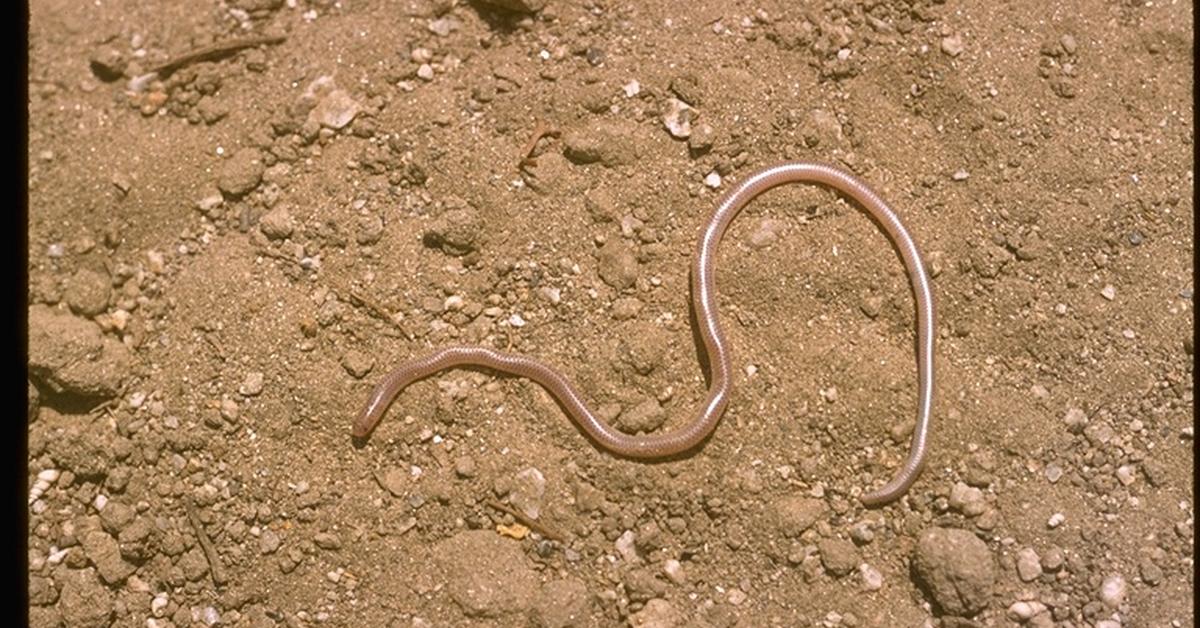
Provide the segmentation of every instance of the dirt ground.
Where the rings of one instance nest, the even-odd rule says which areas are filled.
[[[242,0],[167,2],[37,0],[29,9],[29,610],[31,626],[1098,626],[1193,625],[1193,6],[1180,0],[1021,2],[906,0],[753,1],[457,0]],[[735,389],[725,418],[699,450],[656,464],[624,460],[594,446],[537,384],[484,371],[451,370],[411,386],[365,443],[351,439],[351,422],[380,378],[401,361],[456,342],[477,343],[536,356],[560,369],[604,416],[626,431],[664,431],[688,422],[706,393],[688,306],[688,264],[718,195],[756,168],[792,158],[825,161],[857,173],[896,207],[932,268],[938,310],[937,395],[927,467],[907,496],[883,508],[864,509],[857,496],[887,480],[906,457],[916,404],[913,296],[894,248],[858,207],[826,189],[796,184],[764,194],[731,226],[719,259],[720,308],[735,358]]]

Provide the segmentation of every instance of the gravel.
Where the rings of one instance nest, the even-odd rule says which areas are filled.
[[[107,274],[86,268],[81,268],[75,272],[67,282],[62,296],[73,312],[90,318],[107,310],[109,300],[111,281]]]

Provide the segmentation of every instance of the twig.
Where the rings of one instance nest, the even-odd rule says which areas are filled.
[[[414,339],[408,331],[396,321],[388,311],[380,304],[364,294],[352,289],[344,291],[352,303],[357,306],[365,308],[371,315],[381,320],[390,324],[400,331],[410,342]]]
[[[197,514],[194,506],[190,498],[184,498],[184,504],[188,519],[192,527],[210,568],[210,574],[215,585],[222,586],[227,580],[219,555],[205,532]]]
[[[176,56],[157,66],[153,67],[150,71],[161,76],[165,76],[182,67],[196,62],[220,58],[246,48],[256,47],[262,45],[272,45],[281,43],[286,40],[286,36],[276,35],[278,36],[254,36],[229,40],[200,47]]]
[[[520,167],[536,165],[536,161],[533,155],[533,153],[539,140],[545,136],[557,137],[561,134],[560,130],[539,119],[536,123],[530,139],[521,152],[521,158],[518,164]]]
[[[510,515],[520,523],[525,526],[547,538],[561,542],[565,542],[565,536],[559,532],[537,521],[532,519],[520,512],[493,499],[488,499],[485,504],[495,509]]]
[[[196,62],[217,59],[244,49],[265,45],[279,44],[286,40],[286,36],[269,36],[261,35],[249,37],[233,39],[200,47],[171,58],[165,62],[154,67],[145,73],[131,79],[128,84],[129,91],[142,92],[150,82],[157,78],[165,78],[178,69]]]

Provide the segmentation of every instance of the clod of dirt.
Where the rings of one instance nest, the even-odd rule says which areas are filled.
[[[448,255],[462,256],[478,249],[483,239],[483,225],[479,212],[471,206],[447,211],[435,220],[423,236],[423,241],[427,246],[439,248]]]
[[[627,433],[635,434],[640,432],[648,433],[658,429],[665,423],[666,414],[657,400],[652,398],[647,398],[630,409],[622,413],[617,420],[617,427]]]
[[[259,221],[259,227],[264,235],[273,240],[282,240],[290,236],[293,232],[295,228],[295,222],[290,213],[285,205],[278,205],[269,212],[261,217]]]
[[[629,616],[629,624],[634,628],[671,628],[684,625],[685,618],[682,613],[669,602],[663,599],[655,598],[647,602],[642,610]]]
[[[29,365],[32,375],[55,392],[72,394],[90,398],[109,398],[118,393],[134,359],[126,346],[113,338],[102,335],[99,327],[92,322],[40,305],[34,305],[28,309],[29,339]]]
[[[240,197],[253,190],[261,182],[265,167],[261,153],[255,148],[242,148],[221,165],[217,181],[218,188],[227,195],[234,197]]]
[[[56,577],[62,587],[59,602],[59,607],[66,625],[83,628],[101,628],[109,625],[114,612],[112,596],[107,588],[101,584],[92,568],[84,569],[63,569]]]
[[[641,153],[640,146],[636,139],[639,130],[634,123],[626,121],[597,121],[581,128],[574,129],[565,133],[563,138],[564,156],[573,163],[579,164],[600,163],[608,168],[635,164]]]
[[[854,545],[850,542],[839,539],[832,538],[822,540],[818,545],[822,563],[827,572],[836,577],[840,577],[848,574],[856,568],[859,563],[858,551]]]
[[[90,317],[94,316],[103,312],[107,309],[110,291],[111,281],[107,275],[88,268],[81,268],[68,280],[64,292],[64,297],[73,312]]]
[[[995,577],[995,567],[994,560],[986,544],[970,532],[961,529],[931,528],[921,533],[913,558],[913,563],[917,578],[931,594],[936,605],[947,614],[970,617],[987,607]]]
[[[638,273],[638,265],[635,255],[628,245],[616,239],[611,239],[597,252],[598,270],[600,277],[605,283],[618,290],[622,290],[632,287],[636,281]]]
[[[798,496],[788,496],[777,501],[774,506],[777,528],[786,537],[793,537],[798,536],[814,524],[824,516],[826,508],[824,501]]]
[[[119,584],[135,571],[136,567],[121,557],[118,542],[104,530],[93,530],[88,532],[80,539],[82,547],[90,562],[98,569],[101,579],[110,584]]]
[[[434,555],[447,579],[446,589],[467,616],[493,618],[528,610],[538,585],[537,575],[528,567],[527,560],[517,544],[503,538],[489,530],[464,531],[440,542],[434,547]]]
[[[586,625],[586,620],[592,611],[592,597],[583,582],[576,578],[569,577],[546,583],[534,601],[530,610],[530,618],[534,625],[544,628],[563,628]]]

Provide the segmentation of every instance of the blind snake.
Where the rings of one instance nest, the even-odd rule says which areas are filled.
[[[720,326],[717,308],[715,265],[719,245],[730,223],[749,202],[766,190],[788,183],[813,183],[829,186],[855,201],[874,218],[899,251],[910,280],[916,303],[917,372],[918,387],[917,416],[907,459],[891,480],[881,487],[867,492],[859,498],[867,506],[883,505],[902,496],[916,479],[924,463],[934,390],[935,308],[929,279],[917,246],[894,211],[862,181],[840,168],[815,162],[793,161],[762,168],[730,188],[721,198],[698,243],[691,272],[692,302],[710,367],[710,381],[706,399],[692,422],[665,432],[637,435],[621,432],[597,417],[582,399],[578,391],[562,374],[536,359],[477,346],[450,346],[402,363],[379,382],[353,425],[353,435],[362,440],[375,429],[398,394],[413,382],[453,367],[474,366],[533,380],[547,390],[598,445],[616,455],[637,459],[661,458],[688,451],[712,433],[723,414],[732,390],[731,353]]]

